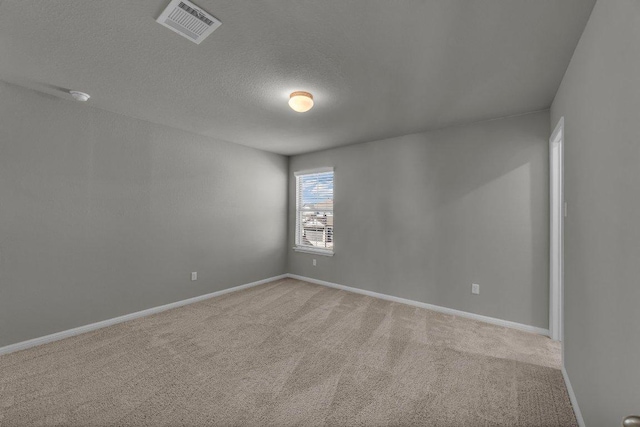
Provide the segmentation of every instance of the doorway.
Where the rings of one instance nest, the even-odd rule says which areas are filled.
[[[564,200],[564,182],[563,178],[564,160],[564,116],[559,121],[550,138],[550,257],[550,312],[549,321],[550,337],[554,340],[563,341],[563,328],[564,288],[563,284],[564,276],[564,219],[566,215],[566,204]]]

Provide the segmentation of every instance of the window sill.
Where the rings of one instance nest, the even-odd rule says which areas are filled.
[[[294,251],[298,252],[314,254],[323,256],[327,256],[332,257],[334,254],[334,252],[330,250],[326,250],[314,248],[302,247],[298,246],[294,246],[293,249]]]

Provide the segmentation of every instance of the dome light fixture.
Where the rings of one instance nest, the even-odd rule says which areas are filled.
[[[82,92],[76,91],[70,91],[69,93],[71,94],[74,99],[78,101],[85,102],[90,98],[90,95]]]
[[[313,96],[311,93],[303,91],[295,91],[290,94],[289,105],[294,111],[302,113],[309,111],[314,105]]]

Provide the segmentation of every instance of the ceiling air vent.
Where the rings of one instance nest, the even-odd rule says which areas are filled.
[[[156,21],[175,32],[196,43],[199,44],[216,29],[221,25],[221,22],[208,13],[187,0],[172,0]]]

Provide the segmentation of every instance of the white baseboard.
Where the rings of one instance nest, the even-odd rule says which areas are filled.
[[[393,296],[338,284],[289,273],[288,277],[312,283],[334,288],[365,295],[386,300],[414,306],[431,310],[446,314],[467,318],[492,324],[534,333],[546,336],[550,334],[549,330],[533,326],[472,313],[435,305]]]
[[[171,309],[194,303],[225,294],[238,291],[288,277],[316,284],[382,299],[428,309],[446,314],[458,316],[488,323],[549,336],[549,330],[537,327],[476,314],[416,301],[370,291],[288,273],[199,296],[163,305],[117,317],[71,329],[29,340],[5,346],[0,348],[0,355],[6,354],[70,337],[138,318],[162,312]],[[561,370],[579,427],[586,427],[574,392],[569,379],[567,371],[563,365]]]
[[[579,427],[586,427],[586,425],[583,418],[573,389],[569,379],[568,375],[563,362],[563,365],[561,369],[564,380],[569,396]]]
[[[286,274],[281,275],[249,283],[203,295],[147,309],[117,317],[71,329],[29,340],[8,345],[0,348],[0,355],[6,354],[55,341],[95,330],[127,321],[146,316],[208,299],[229,293],[245,289],[288,277]]]
[[[490,317],[439,306],[379,293],[293,274],[281,275],[203,295],[132,313],[98,322],[63,331],[37,338],[5,346],[0,348],[0,355],[6,354],[55,341],[131,320],[204,300],[288,277],[321,285],[378,298],[428,309],[446,314],[458,316],[493,324],[549,336],[549,330],[532,326]],[[574,407],[578,418],[577,404],[574,403],[575,397],[572,393],[566,372],[563,371]]]

